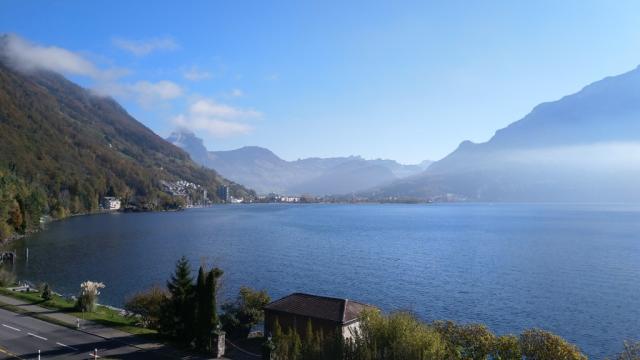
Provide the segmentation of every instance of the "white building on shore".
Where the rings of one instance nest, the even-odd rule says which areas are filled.
[[[112,211],[119,210],[121,207],[121,202],[118,198],[114,197],[104,197],[102,203],[102,207],[103,209]]]

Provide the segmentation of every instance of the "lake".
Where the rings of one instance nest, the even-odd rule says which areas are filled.
[[[20,258],[14,266],[20,277],[34,282],[47,281],[58,293],[75,294],[83,280],[97,280],[106,283],[100,302],[119,306],[129,294],[154,284],[164,284],[179,257],[185,254],[195,266],[201,263],[213,264],[224,269],[223,296],[232,297],[241,285],[268,290],[273,299],[297,291],[354,299],[373,304],[385,310],[411,310],[425,320],[450,319],[462,322],[484,322],[497,334],[516,333],[526,328],[539,327],[555,332],[577,344],[594,359],[620,351],[624,339],[640,340],[640,205],[494,204],[360,205],[299,205],[257,204],[253,205],[229,205],[167,213],[110,214],[77,217],[49,224],[47,230],[13,243],[21,256],[29,248],[29,259]]]

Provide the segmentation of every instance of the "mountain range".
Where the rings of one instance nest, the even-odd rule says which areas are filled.
[[[525,117],[498,131],[487,143],[462,142],[456,150],[421,173],[362,194],[372,198],[445,199],[483,201],[527,201],[620,202],[640,200],[640,107],[640,67],[629,72],[597,81],[576,93],[555,101],[538,105]]]
[[[228,151],[208,151],[199,137],[187,130],[181,129],[173,132],[166,140],[189,152],[193,160],[202,165],[214,169],[224,176],[249,187],[262,194],[272,193],[322,196],[323,195],[346,194],[362,191],[386,184],[424,171],[432,162],[426,161],[416,165],[404,165],[392,160],[366,160],[358,156],[326,158],[308,158],[291,161],[283,160],[271,151],[262,147],[250,146]]]

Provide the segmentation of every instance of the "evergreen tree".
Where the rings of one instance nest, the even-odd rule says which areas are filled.
[[[199,349],[205,349],[208,343],[208,336],[207,332],[209,315],[210,316],[207,305],[207,289],[206,282],[207,276],[204,267],[200,265],[196,283],[196,316],[195,323],[196,347]]]
[[[184,255],[176,264],[176,268],[174,273],[168,282],[167,287],[171,295],[171,299],[166,314],[168,318],[165,324],[165,329],[166,334],[175,338],[184,344],[189,344],[193,340],[194,330],[194,287],[190,264]]]
[[[302,344],[300,336],[296,330],[293,327],[289,329],[287,336],[288,336],[290,340],[290,344],[289,355],[292,360],[302,359]]]
[[[218,280],[223,275],[223,271],[218,268],[213,268],[208,274],[206,281],[206,309],[203,313],[206,318],[206,327],[202,330],[206,331],[205,335],[209,338],[219,323],[219,318],[217,314],[217,300]]]
[[[218,280],[223,276],[223,271],[218,268],[214,268],[209,272],[207,280],[207,291],[209,295],[208,301],[209,307],[211,311],[211,324],[213,330],[219,323],[219,318],[217,312],[217,302]]]
[[[302,343],[302,358],[311,360],[315,359],[319,356],[320,348],[316,348],[315,344],[316,338],[314,333],[312,324],[310,319],[306,323],[305,337]]]
[[[41,294],[41,298],[46,301],[51,300],[52,298],[52,293],[51,289],[49,285],[45,283]]]

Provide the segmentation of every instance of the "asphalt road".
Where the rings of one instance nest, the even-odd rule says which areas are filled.
[[[38,350],[40,350],[41,359],[94,359],[90,355],[97,347],[99,358],[122,359],[158,359],[157,354],[143,352],[136,348],[124,344],[112,339],[108,340],[89,334],[46,322],[29,316],[0,309],[0,359],[38,359]]]

